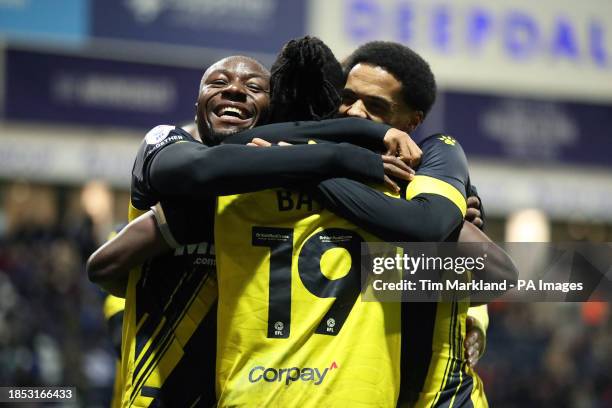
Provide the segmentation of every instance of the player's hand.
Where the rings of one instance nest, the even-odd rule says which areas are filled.
[[[414,177],[415,171],[411,168],[398,157],[387,155],[382,155],[384,171],[384,182],[386,186],[396,193],[400,191],[398,184],[390,177],[411,181]]]
[[[476,227],[481,228],[484,222],[481,216],[480,208],[481,204],[480,200],[475,196],[471,196],[467,198],[467,209],[465,217],[465,220],[475,225]]]
[[[246,144],[248,145],[246,146],[263,147],[268,147],[272,146],[272,143],[260,138],[253,138],[251,142]],[[291,146],[291,144],[286,142],[281,141],[277,143],[280,146]]]
[[[485,339],[485,335],[479,326],[475,324],[475,319],[469,315],[466,319],[466,336],[464,340],[464,354],[469,366],[473,368],[477,363],[484,349]]]
[[[414,168],[418,166],[422,155],[422,151],[407,133],[391,127],[387,132],[384,137],[383,141],[387,149],[386,155],[397,156],[405,163]]]

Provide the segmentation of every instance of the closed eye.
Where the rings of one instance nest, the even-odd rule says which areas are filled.
[[[218,86],[223,86],[227,84],[226,80],[218,79],[217,80],[211,81],[209,85]]]
[[[252,83],[247,84],[247,86],[250,90],[255,92],[259,92],[263,91],[263,89],[260,85]]]
[[[357,96],[352,92],[346,90],[342,92],[342,103],[348,105],[352,104],[357,100]]]
[[[389,112],[391,108],[390,104],[386,101],[376,98],[368,98],[366,101],[366,105],[371,112],[378,115],[383,114]]]

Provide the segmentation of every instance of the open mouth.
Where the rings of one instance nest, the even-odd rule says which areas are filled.
[[[249,120],[253,117],[253,113],[247,109],[240,106],[234,105],[220,105],[214,109],[213,113],[221,119],[231,121],[233,122],[238,120],[243,121]]]

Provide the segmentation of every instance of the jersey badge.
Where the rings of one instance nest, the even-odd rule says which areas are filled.
[[[158,125],[147,133],[145,137],[145,140],[147,144],[153,145],[157,144],[163,140],[167,138],[170,132],[175,129],[175,126],[167,125]]]
[[[440,140],[446,144],[451,146],[455,146],[456,144],[456,140],[449,136],[443,135],[438,138]]]

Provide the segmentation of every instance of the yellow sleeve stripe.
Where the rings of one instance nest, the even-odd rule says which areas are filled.
[[[408,185],[406,192],[406,199],[410,200],[419,194],[425,193],[436,194],[445,197],[454,203],[460,210],[463,217],[465,217],[467,208],[466,200],[462,194],[455,187],[448,183],[432,177],[421,175],[417,175]]]
[[[105,300],[103,308],[104,315],[107,320],[116,314],[124,310],[125,306],[125,299],[116,297],[111,295],[108,295]]]
[[[140,210],[134,207],[131,201],[130,202],[128,212],[128,221],[132,221],[148,211],[148,209],[146,210]]]

